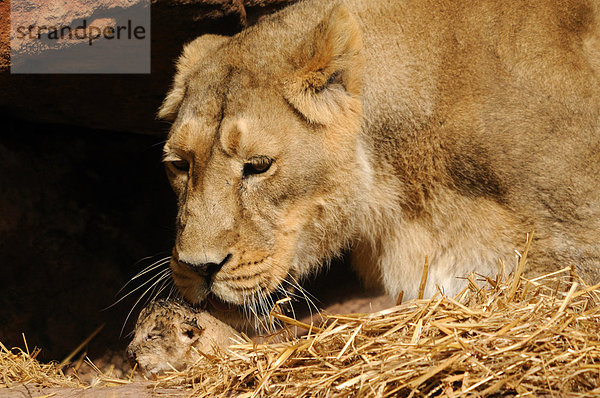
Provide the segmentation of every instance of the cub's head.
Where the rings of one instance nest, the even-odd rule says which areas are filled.
[[[197,310],[184,303],[174,300],[159,300],[151,303],[142,310],[137,321],[133,338],[127,349],[127,353],[130,361],[137,363],[141,371],[149,378],[173,370],[182,370],[191,364],[203,359],[207,355],[227,353],[227,347],[242,338],[232,328],[212,317],[206,312]]]
[[[357,211],[362,204],[369,180],[369,169],[360,138],[362,110],[360,97],[362,68],[360,28],[345,7],[338,5],[324,12],[300,6],[280,14],[230,38],[210,35],[200,37],[186,46],[179,60],[173,86],[160,109],[159,116],[173,122],[164,151],[164,160],[168,176],[178,199],[177,235],[171,263],[173,279],[183,296],[192,303],[209,302],[214,315],[240,327],[244,315],[265,315],[276,300],[289,293],[296,281],[314,271],[323,260],[337,253],[352,238]]]
[[[128,358],[139,365],[140,370],[150,377],[174,370],[181,370],[188,364],[194,362],[199,356],[193,347],[202,337],[204,330],[198,323],[198,316],[191,308],[173,301],[157,301],[142,310],[136,323],[135,334],[127,350]]]

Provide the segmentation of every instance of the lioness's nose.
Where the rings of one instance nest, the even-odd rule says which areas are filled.
[[[214,262],[200,263],[197,264],[189,262],[184,261],[180,259],[179,263],[185,266],[191,270],[198,275],[207,278],[209,278],[220,270],[229,259],[231,258],[231,254],[227,254],[227,255],[222,261],[218,263]]]

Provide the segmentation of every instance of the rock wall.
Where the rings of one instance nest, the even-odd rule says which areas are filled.
[[[262,16],[286,5],[295,0],[153,0],[151,11],[151,74],[141,75],[13,75],[9,73],[10,55],[9,18],[11,1],[0,1],[0,111],[31,121],[70,124],[89,128],[150,134],[163,134],[169,125],[155,119],[155,113],[171,81],[174,70],[174,61],[180,52],[183,44],[204,33],[213,33],[230,35],[255,22]],[[41,24],[59,20],[66,21],[92,16],[100,10],[112,7],[133,7],[141,0],[78,0],[65,2],[49,2],[41,14],[45,17],[35,17],[40,9],[25,11],[23,21],[37,20]],[[31,52],[48,50],[44,48],[32,48]]]

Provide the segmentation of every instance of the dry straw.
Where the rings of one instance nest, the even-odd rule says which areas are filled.
[[[178,387],[189,396],[208,397],[339,397],[438,396],[455,397],[521,395],[528,396],[600,396],[600,285],[589,286],[568,268],[529,280],[522,276],[530,239],[512,276],[493,279],[472,275],[465,279],[466,288],[455,297],[447,297],[440,292],[434,298],[409,301],[386,310],[370,314],[330,315],[317,328],[289,318],[275,309],[272,314],[284,324],[284,342],[258,344],[250,341],[233,346],[234,356],[222,354],[208,356],[184,371],[167,374],[156,381],[156,387]],[[44,385],[53,385],[61,374],[54,365],[41,365],[25,351],[8,351],[3,346],[0,367],[4,385],[27,380]],[[293,328],[304,328],[308,333],[301,337],[289,337]]]
[[[30,353],[25,336],[23,336],[25,349],[16,348],[9,350],[0,342],[0,388],[5,387],[11,387],[15,385],[31,383],[43,387],[80,387],[81,383],[71,378],[64,375],[59,365],[55,363],[45,364],[39,362],[36,358],[40,351],[39,349],[35,349]]]
[[[600,285],[588,286],[568,268],[533,279],[526,279],[521,274],[526,262],[526,249],[520,259],[516,272],[508,280],[492,279],[472,275],[466,278],[467,287],[455,297],[447,297],[440,293],[431,299],[418,299],[373,314],[329,315],[320,327],[312,327],[273,312],[287,327],[304,327],[309,333],[301,338],[288,338],[285,342],[258,345],[251,342],[234,346],[237,357],[211,356],[183,372],[175,372],[160,379],[158,386],[187,386],[191,396],[208,397],[342,397],[435,396],[462,397],[519,394],[534,396],[600,396]]]

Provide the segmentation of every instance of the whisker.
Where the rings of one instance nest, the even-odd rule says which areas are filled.
[[[164,145],[167,141],[168,140],[164,140],[160,141],[156,143],[151,145],[151,148]],[[170,125],[173,123],[169,123]]]
[[[170,282],[172,281],[170,272],[168,272],[163,275],[160,279],[155,282],[154,286],[157,286],[160,281],[162,281],[162,283],[158,289],[158,290],[154,295],[154,291],[149,295],[153,297],[146,303],[150,302],[155,301],[157,298],[166,287],[168,287]]]
[[[322,313],[314,302],[309,296],[313,296],[303,288],[297,283],[293,283],[287,280],[284,281],[287,283],[295,289],[301,294],[301,298],[297,294],[291,293],[298,297],[302,299],[307,303],[307,305],[311,319],[314,315]],[[312,312],[314,308],[314,313]]]
[[[128,320],[134,310],[140,302],[148,292],[155,288],[156,284],[163,280],[163,278],[170,272],[169,268],[158,273],[159,278],[150,285],[140,296],[131,309],[128,313],[124,322],[120,335],[122,335],[123,331]],[[144,285],[142,285],[135,290],[137,290]],[[155,276],[150,280],[157,278]],[[144,284],[145,286],[149,281]],[[134,292],[132,292],[127,295],[129,295]]]
[[[165,265],[169,264],[170,260],[171,259],[164,259],[164,260],[160,262],[148,267],[130,279],[129,283],[155,270],[164,266]]]
[[[169,294],[167,296],[167,300],[169,300],[174,297],[172,296],[177,293],[176,287],[173,282],[173,284],[171,286]]]
[[[165,283],[170,276],[171,274],[170,269],[166,269],[161,271],[154,276],[149,281],[144,284],[146,284],[154,279],[155,279],[152,283],[144,292],[140,297],[140,299],[150,292],[151,292],[151,295],[156,289],[158,284],[162,282]]]
[[[156,293],[152,298],[153,299],[149,300],[151,302],[156,301],[162,292],[166,290],[169,286],[170,280],[170,278],[166,278],[168,279],[164,280],[160,287]]]
[[[265,298],[265,308],[264,308],[266,316],[268,321],[268,325],[271,332],[275,332],[276,329],[274,316],[273,318],[271,315],[271,311],[275,306],[274,296],[272,295],[267,295],[263,293],[263,294]]]
[[[171,258],[170,256],[165,258],[164,258],[152,264],[131,278],[131,280],[134,280],[155,269],[170,262]]]
[[[279,320],[272,316],[271,312],[280,298],[289,298],[289,309],[285,308],[295,320],[297,316],[293,302],[298,301],[306,302],[311,318],[315,315],[322,313],[314,301],[319,301],[315,296],[303,288],[298,281],[293,275],[289,274],[282,278],[278,277],[275,286],[272,286],[272,293],[267,293],[269,289],[265,289],[258,287],[249,291],[245,289],[241,291],[243,300],[242,309],[241,313],[249,326],[253,325],[254,330],[260,333],[262,331],[269,333],[273,333],[283,324]],[[267,261],[266,266],[275,266],[275,263]]]
[[[123,286],[117,293],[117,295],[123,291],[130,283],[144,275],[157,269],[170,262],[171,256],[167,257],[157,261],[150,265],[146,267],[141,271],[133,277],[126,283]]]
[[[293,275],[289,274],[288,276],[293,282],[295,287],[299,290],[303,292],[303,296],[310,297],[315,300],[318,301],[320,301],[314,295],[307,291],[302,287],[298,281]],[[286,282],[289,282],[287,279],[286,280]]]
[[[147,266],[143,269],[137,274],[133,277],[130,279],[133,280],[150,271],[158,266],[163,265],[163,264],[168,262],[171,260],[171,256],[167,256],[158,260]]]
[[[258,288],[250,292],[242,291],[243,300],[242,313],[247,322],[254,325],[254,329],[258,332],[262,330],[268,333],[274,333],[278,328],[282,326],[281,322],[271,315],[271,312],[279,298],[288,298],[291,300],[306,301],[311,317],[316,313],[320,313],[319,309],[311,297],[313,295],[302,288],[296,279],[292,275],[288,274],[283,278],[278,278],[272,293],[268,294],[264,289]],[[291,316],[296,320],[296,314],[294,306],[292,302],[290,302],[288,311],[291,312]],[[276,264],[267,261],[266,265],[273,266]],[[284,283],[292,288],[291,290],[285,289]]]
[[[273,330],[271,326],[270,317],[269,313],[272,307],[271,303],[272,301],[271,296],[267,295],[263,290],[260,290],[261,302],[261,314],[263,314],[264,324],[265,330],[267,334],[271,334]]]
[[[147,256],[142,258],[134,263],[134,266],[136,266],[141,263],[149,259],[167,254],[169,254],[166,258],[170,258],[172,256],[170,256],[169,252],[163,251],[151,256]],[[161,260],[157,260],[155,263],[162,260],[161,258]]]
[[[167,268],[167,269],[160,271],[156,274],[152,276],[145,282],[134,289],[128,293],[124,295],[112,304],[109,306],[103,309],[104,310],[110,309],[137,291],[150,283],[155,279],[159,278],[160,279],[164,273],[169,272],[170,272],[170,268]]]
[[[317,306],[311,298],[311,297],[318,301],[320,301],[309,292],[305,290],[291,274],[289,274],[284,278],[280,279],[280,286],[282,283],[286,283],[295,290],[297,290],[299,294],[284,289],[289,297],[297,298],[299,300],[304,300],[307,304],[312,318],[313,313],[312,311],[313,307],[316,313],[320,313],[320,312]],[[273,263],[268,265],[274,265]],[[287,279],[291,279],[291,281]]]
[[[302,287],[298,281],[291,274],[287,276],[292,280],[293,284],[291,283],[286,279],[285,281],[289,283],[290,283],[290,285],[296,288],[302,295],[309,305],[313,307],[317,313],[320,313],[320,311],[316,304],[314,303],[313,299],[317,301],[320,301],[315,296]]]
[[[253,314],[254,326],[255,330],[260,330],[260,328],[259,328],[261,323],[260,318],[254,308],[255,303],[255,299],[253,299],[248,307],[247,307],[252,314]],[[253,295],[255,294],[254,292]]]
[[[278,291],[282,293],[285,297],[286,298],[290,298],[288,299],[293,300],[292,296],[293,297],[299,298],[300,297],[293,294],[294,293],[288,291],[288,290],[284,288],[280,284],[277,288]],[[290,301],[289,306],[291,312],[292,318],[297,319],[294,307]],[[292,297],[289,296],[291,295]]]
[[[291,290],[286,289],[281,286],[280,288],[284,293],[285,291],[286,296],[289,297],[294,300],[305,300],[305,296],[300,294],[298,294],[294,291],[289,291]],[[296,290],[300,290],[297,286],[292,284],[291,282],[284,280],[281,281],[284,282],[291,286]]]

